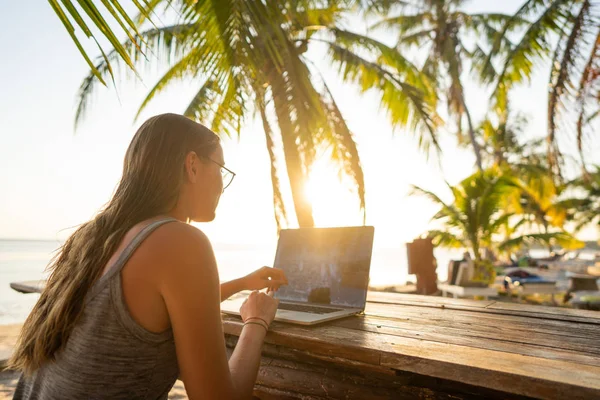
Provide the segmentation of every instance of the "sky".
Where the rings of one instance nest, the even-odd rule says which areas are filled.
[[[75,133],[73,125],[77,91],[89,69],[46,0],[33,0],[26,2],[0,2],[0,36],[3,40],[3,60],[0,64],[0,238],[45,239],[64,239],[74,227],[93,217],[110,198],[120,177],[124,153],[137,127],[150,116],[165,112],[183,112],[199,83],[187,82],[172,87],[161,95],[134,121],[135,114],[145,95],[160,74],[160,68],[142,72],[141,80],[118,78],[118,91],[98,86],[88,117]],[[457,148],[453,137],[449,134],[442,138],[443,158],[439,164],[419,151],[414,136],[407,129],[393,129],[381,111],[376,94],[360,95],[357,89],[340,81],[334,69],[326,63],[322,50],[314,47],[308,53],[323,73],[356,139],[365,173],[367,197],[367,224],[376,226],[376,246],[393,247],[411,240],[425,231],[436,208],[422,199],[407,196],[411,184],[415,184],[449,196],[444,180],[454,184],[473,172],[474,158],[470,151]],[[224,138],[223,145],[227,166],[238,174],[222,197],[215,222],[199,225],[215,242],[252,244],[272,240],[276,235],[272,206],[269,160],[261,124],[251,120],[243,127],[240,140]],[[319,159],[308,190],[313,203],[317,226],[356,225],[362,222],[355,198],[340,181],[326,158]],[[547,71],[541,66],[531,83],[513,92],[513,106],[529,117],[528,136],[539,136],[545,133]],[[475,120],[480,120],[487,108],[487,93],[472,82],[466,81],[467,101]],[[503,2],[473,1],[468,7],[469,11],[494,11],[511,13],[521,4],[521,0],[508,0]]]

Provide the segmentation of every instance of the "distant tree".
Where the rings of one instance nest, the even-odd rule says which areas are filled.
[[[560,161],[561,153],[557,144],[557,133],[575,132],[582,164],[584,167],[583,150],[583,140],[586,130],[593,136],[592,121],[599,116],[600,82],[600,0],[526,0],[512,18],[504,22],[502,35],[498,36],[492,48],[486,64],[488,70],[493,69],[492,55],[499,50],[509,33],[515,31],[516,25],[522,26],[524,20],[529,20],[520,39],[504,59],[498,73],[489,75],[489,81],[496,81],[495,96],[502,98],[510,88],[531,78],[537,60],[551,60],[551,71],[549,80],[547,152],[550,167],[555,174],[560,174]],[[572,109],[577,114],[575,126],[565,124],[559,129],[561,116]]]
[[[545,197],[541,198],[534,193],[530,193],[527,186],[508,172],[496,167],[474,174],[454,186],[447,185],[453,194],[453,201],[449,203],[445,202],[433,192],[414,186],[412,194],[426,197],[441,208],[431,221],[438,226],[427,232],[436,246],[468,249],[476,262],[483,262],[485,249],[496,251],[506,251],[534,243],[544,244],[548,246],[559,245],[566,247],[578,247],[583,245],[561,227],[536,232],[522,229],[524,222],[529,215],[534,215],[542,225],[546,223],[560,225],[555,210],[560,208],[554,204],[548,205]],[[522,197],[526,199],[526,203],[519,202]],[[534,186],[534,181],[527,181],[530,185]],[[518,205],[511,204],[516,198]]]
[[[419,49],[419,54],[427,54],[422,69],[436,85],[436,92],[444,94],[449,114],[455,117],[459,138],[459,142],[463,140],[463,123],[466,119],[469,142],[473,149],[478,169],[482,171],[484,167],[480,147],[475,134],[476,127],[466,103],[463,76],[465,65],[470,64],[475,72],[474,76],[479,77],[484,73],[479,69],[487,57],[484,47],[497,40],[501,40],[497,52],[510,48],[510,42],[505,38],[500,39],[501,35],[500,28],[511,20],[511,16],[498,13],[484,13],[470,14],[462,10],[467,0],[423,0],[419,1],[387,1],[399,7],[399,15],[389,16],[376,23],[373,28],[386,28],[396,30],[399,34],[397,48],[403,51],[408,51],[415,47]]]

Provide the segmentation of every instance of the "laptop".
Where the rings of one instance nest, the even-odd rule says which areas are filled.
[[[361,313],[365,307],[368,287],[374,232],[372,225],[358,227],[312,228],[288,229],[281,230],[273,267],[284,270],[289,284],[279,288],[275,295],[280,301],[275,320],[304,325],[311,325]],[[225,313],[239,315],[239,310],[247,295],[237,295],[221,303],[221,311]]]

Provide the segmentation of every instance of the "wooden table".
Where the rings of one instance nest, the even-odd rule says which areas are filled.
[[[600,312],[496,302],[370,292],[365,314],[310,327],[275,322],[267,336],[263,351],[263,359],[254,394],[261,399],[411,399],[415,398],[436,399],[504,399],[525,398],[562,399],[600,399]],[[242,326],[238,317],[224,316],[224,327],[229,351],[234,347]]]

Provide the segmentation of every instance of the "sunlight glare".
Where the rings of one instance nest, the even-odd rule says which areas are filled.
[[[305,187],[305,193],[313,208],[313,215],[315,222],[315,226],[320,227],[362,225],[361,215],[357,196],[352,189],[352,185],[344,179],[340,179],[339,173],[339,169],[329,161],[325,159],[320,159],[313,164],[308,181]]]

